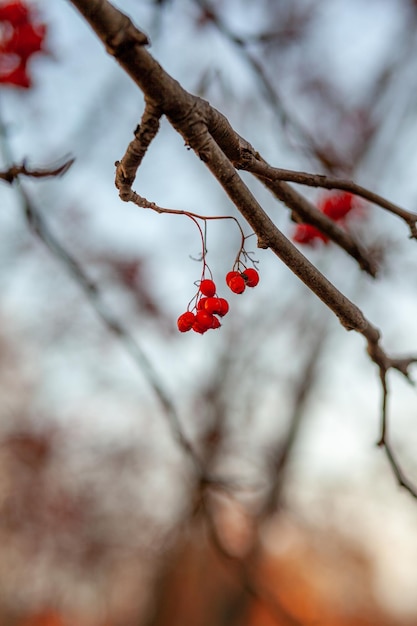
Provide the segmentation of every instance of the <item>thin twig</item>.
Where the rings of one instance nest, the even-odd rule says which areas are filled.
[[[380,351],[379,347],[371,342],[368,346],[368,352],[374,362],[378,365],[382,391],[380,437],[377,443],[378,446],[383,448],[386,454],[387,458],[399,485],[408,491],[410,495],[417,499],[417,486],[412,483],[405,475],[401,467],[393,448],[389,434],[388,425],[388,388],[387,377],[389,369],[394,369],[398,371],[412,384],[414,384],[410,376],[409,369],[412,364],[417,363],[417,357],[395,358],[390,358],[385,354]]]
[[[392,470],[394,474],[400,487],[404,488],[413,498],[417,499],[417,485],[413,484],[406,476],[400,465],[392,446],[388,439],[385,439],[384,444],[385,452]]]

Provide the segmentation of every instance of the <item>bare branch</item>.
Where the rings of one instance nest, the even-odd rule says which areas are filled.
[[[120,162],[116,162],[116,186],[119,190],[119,194],[122,200],[126,200],[126,194],[129,199],[131,187],[135,179],[137,170],[141,163],[149,145],[159,130],[159,122],[161,115],[159,108],[148,102],[143,113],[140,125],[135,130],[135,138],[131,142],[128,147],[125,154]]]

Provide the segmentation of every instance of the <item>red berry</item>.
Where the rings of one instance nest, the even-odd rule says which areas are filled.
[[[196,304],[198,310],[204,310],[206,306],[206,302],[208,299],[207,297],[203,297],[197,302],[197,306]]]
[[[242,276],[244,279],[247,287],[255,287],[259,282],[259,274],[256,269],[252,268],[246,268],[242,274]]]
[[[206,311],[211,314],[217,314],[220,306],[219,298],[213,297],[209,297],[211,298],[205,298],[204,307],[205,311]]]
[[[240,273],[236,271],[231,271],[227,273],[226,278],[226,283],[229,287],[230,286],[229,284],[232,279],[240,276]]]
[[[213,329],[217,329],[217,328],[221,327],[221,323],[220,322],[217,318],[213,316],[213,323],[212,327]]]
[[[245,289],[245,281],[239,272],[235,271],[230,271],[226,276],[226,282],[229,287],[233,292],[238,294],[242,293]]]
[[[188,311],[179,316],[179,317],[177,321],[177,326],[179,331],[181,332],[185,332],[189,331],[192,328],[195,321],[195,316],[192,312]]]
[[[223,316],[227,313],[229,309],[229,305],[226,299],[222,298],[205,298],[204,308],[208,313]]]
[[[205,310],[198,310],[195,317],[196,322],[201,328],[205,328],[207,330],[213,327],[213,320],[214,319],[213,315]]]
[[[239,274],[238,275],[233,277],[229,280],[228,285],[232,292],[237,293],[235,294],[240,294],[244,292],[246,286],[244,278]]]
[[[208,297],[212,297],[215,295],[216,291],[216,287],[215,282],[209,279],[206,279],[201,281],[200,288],[200,292],[204,295]]]
[[[226,299],[222,298],[219,298],[219,305],[220,305],[218,310],[217,313],[219,315],[222,317],[228,313],[229,309],[229,305]]]
[[[200,334],[204,334],[208,329],[207,328],[202,326],[196,321],[195,321],[192,327],[192,330]]]

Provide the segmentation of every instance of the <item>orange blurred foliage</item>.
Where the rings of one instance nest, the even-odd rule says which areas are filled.
[[[35,613],[27,616],[21,621],[19,622],[18,626],[68,626],[68,622],[64,621],[64,620],[57,612],[50,610],[44,610],[44,611]]]
[[[161,580],[155,601],[154,614],[149,624],[153,626],[181,626],[186,623],[195,626],[369,626],[396,626],[416,623],[389,613],[374,589],[374,567],[371,559],[358,548],[336,533],[300,526],[284,514],[280,514],[270,525],[269,538],[261,541],[257,549],[239,558],[228,558],[215,548],[203,525],[189,532]]]

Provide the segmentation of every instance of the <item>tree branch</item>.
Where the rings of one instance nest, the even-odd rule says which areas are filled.
[[[144,93],[146,105],[143,121],[146,132],[139,131],[128,153],[118,166],[116,184],[122,183],[124,199],[131,199],[128,186],[150,142],[157,131],[156,118],[163,114],[205,164],[258,236],[258,247],[271,249],[307,287],[317,295],[333,312],[347,330],[354,330],[363,335],[367,342],[369,356],[379,368],[383,392],[382,424],[385,433],[387,420],[386,409],[386,375],[389,369],[396,369],[409,379],[409,367],[417,358],[397,359],[388,357],[380,345],[380,332],[366,318],[360,309],[335,287],[279,230],[241,179],[235,168],[245,169],[273,183],[273,192],[294,210],[308,216],[310,221],[319,219],[312,207],[286,183],[278,179],[280,170],[270,167],[246,140],[238,135],[224,116],[205,101],[186,92],[179,83],[166,73],[144,47],[148,42],[146,35],[134,27],[130,19],[105,0],[70,0],[87,20],[106,47]],[[344,245],[372,275],[373,267],[371,261],[353,241],[344,239]],[[384,207],[408,221],[413,234],[415,226],[415,216],[384,200]],[[333,186],[336,179],[316,178],[298,173],[298,181],[304,184],[323,181]],[[380,444],[384,445],[391,464],[397,476],[401,476],[386,438],[382,437]],[[360,187],[356,187],[367,198],[380,204],[383,199]],[[342,242],[343,237],[333,225],[333,236]],[[323,231],[330,232],[330,224],[323,223]],[[410,488],[410,492],[417,496],[417,492]],[[154,126],[149,130],[150,120]]]
[[[351,181],[336,177],[318,174],[312,174],[298,171],[288,170],[273,167],[257,155],[252,158],[250,163],[246,162],[242,168],[255,174],[266,182],[275,183],[279,181],[286,181],[312,187],[319,187],[327,189],[336,189],[350,192],[367,200],[372,203],[381,207],[404,220],[409,227],[411,238],[417,239],[417,214],[408,211],[389,201],[383,197]]]
[[[71,158],[64,161],[62,164],[52,168],[36,169],[29,169],[24,161],[21,165],[12,165],[2,172],[0,172],[0,179],[11,184],[17,179],[20,174],[28,177],[37,178],[54,177],[64,175],[75,161]]]
[[[321,212],[303,196],[285,182],[277,180],[271,180],[258,175],[257,176],[270,191],[281,201],[288,207],[291,208],[298,221],[311,224],[327,235],[331,240],[347,252],[352,258],[356,260],[360,268],[374,278],[376,277],[378,269],[376,261],[349,233],[339,227],[336,223]]]

